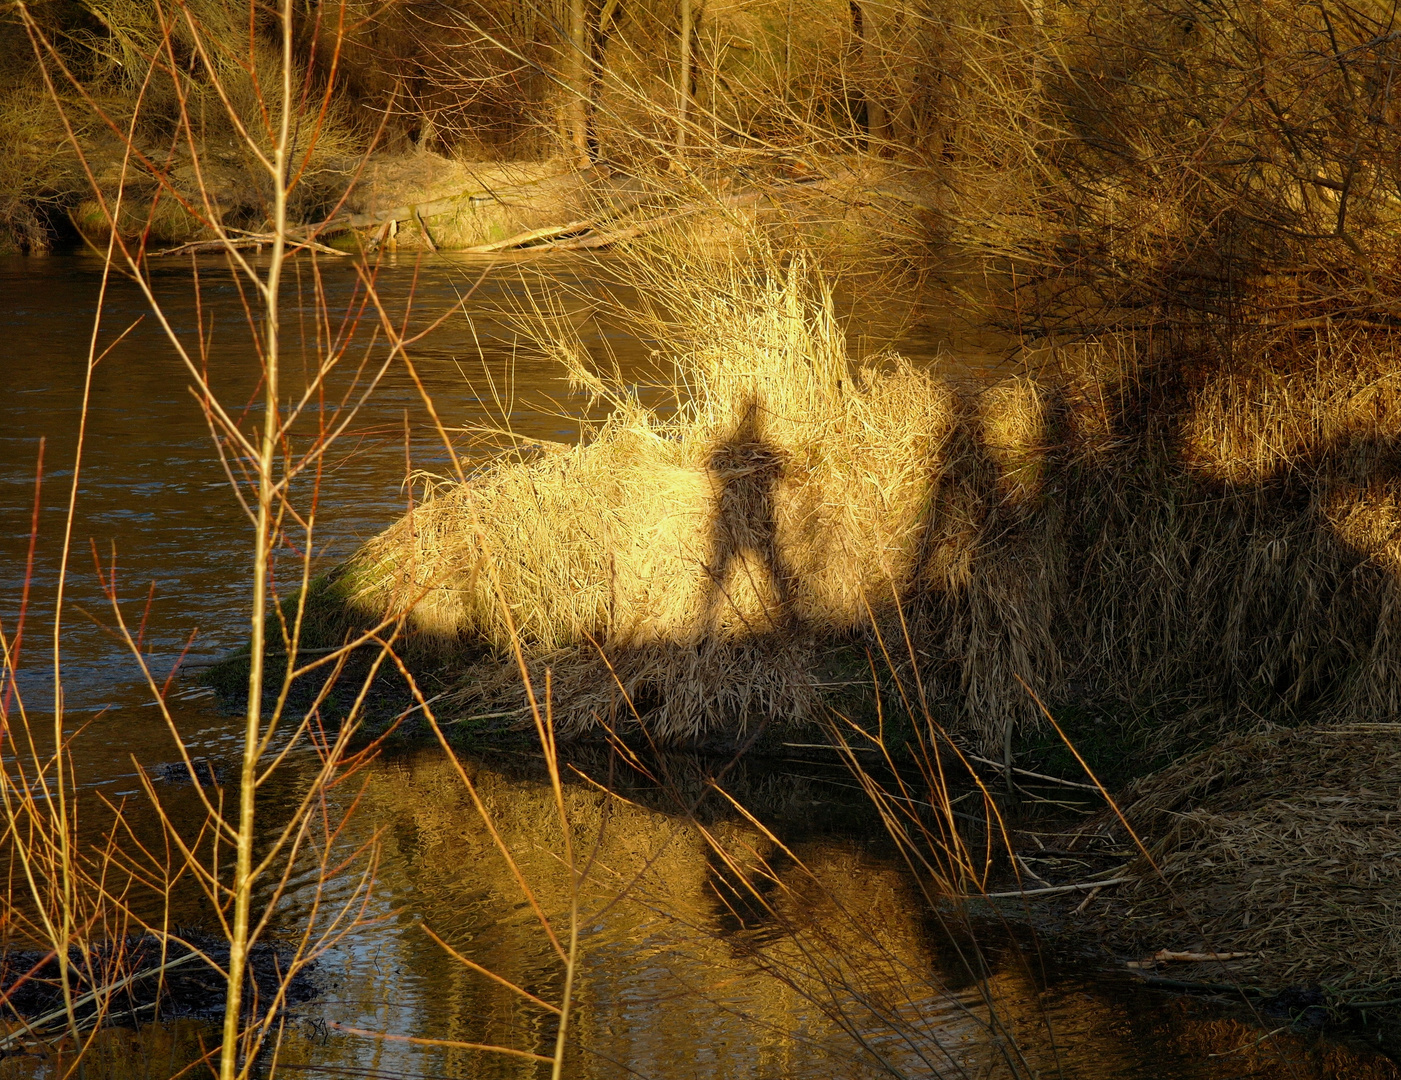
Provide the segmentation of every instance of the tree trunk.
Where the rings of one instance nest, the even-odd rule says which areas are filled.
[[[566,98],[563,110],[564,137],[577,163],[582,167],[590,164],[588,127],[590,83],[588,75],[588,30],[586,14],[586,0],[568,0],[567,27],[569,37],[563,67]]]
[[[858,0],[849,0],[852,32],[854,39],[857,73],[854,81],[860,96],[858,111],[864,111],[865,117],[866,145],[868,150],[877,150],[888,137],[889,123],[886,111],[872,91],[877,81],[877,72],[882,61],[878,45],[870,39],[879,37],[873,24],[868,26],[864,11]]]
[[[587,75],[589,89],[586,102],[587,152],[591,161],[599,161],[603,152],[600,143],[597,120],[599,105],[603,95],[604,76],[607,70],[607,59],[610,40],[621,18],[622,5],[620,0],[605,0],[590,34],[590,58]]]

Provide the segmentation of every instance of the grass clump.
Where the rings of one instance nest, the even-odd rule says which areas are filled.
[[[1237,736],[1133,784],[1120,807],[1147,850],[1128,871],[1139,879],[1103,902],[1099,915],[1119,950],[1147,955],[1161,948],[1240,954],[1226,964],[1232,980],[1274,989],[1311,984],[1325,989],[1332,1004],[1356,1005],[1397,998],[1401,940],[1397,933],[1397,871],[1394,854],[1401,841],[1401,743],[1398,725],[1338,724]],[[1131,844],[1117,818],[1107,813],[1085,832],[1085,844]],[[1198,973],[1220,981],[1220,970]]]
[[[446,681],[465,712],[521,707],[513,639],[531,663],[551,669],[558,718],[564,731],[637,720],[662,741],[739,737],[756,721],[813,722],[872,670],[852,655],[919,671],[916,703],[987,751],[1045,745],[1032,689],[1126,778],[1260,721],[1287,724],[1394,716],[1398,683],[1396,438],[1401,402],[1392,385],[1391,339],[1383,332],[1307,330],[1237,339],[1239,360],[1225,365],[1210,344],[1179,337],[1145,349],[1128,340],[1053,350],[1015,379],[962,386],[889,355],[861,367],[850,362],[829,299],[799,264],[787,271],[676,279],[668,297],[683,404],[662,416],[569,355],[576,376],[615,406],[580,446],[502,457],[460,485],[450,485],[365,547],[321,587],[314,610],[323,637],[401,614],[413,654]]]
[[[621,690],[662,739],[697,738],[764,718],[815,718],[819,642],[852,633],[914,578],[932,461],[957,420],[957,397],[928,376],[893,358],[884,370],[852,368],[827,295],[810,293],[801,262],[783,278],[729,279],[716,288],[686,295],[680,317],[693,345],[679,360],[690,395],[676,414],[664,418],[621,394],[571,358],[576,376],[613,400],[616,410],[581,446],[501,462],[423,505],[359,552],[332,587],[362,619],[402,610],[421,649],[449,653],[463,646],[507,655],[516,636],[531,656],[552,667],[554,696],[568,727],[628,712]],[[498,683],[488,677],[477,693],[496,692]]]
[[[235,1],[203,0],[170,8],[129,0],[97,0],[82,4],[55,4],[0,11],[0,140],[11,152],[0,166],[0,249],[40,253],[81,235],[98,244],[112,231],[157,247],[215,235],[220,228],[263,232],[271,218],[272,185],[265,163],[280,123],[275,81],[279,44],[273,22]],[[339,203],[371,138],[348,118],[347,109],[330,88],[308,77],[299,96],[288,103],[296,138],[291,157],[289,208],[296,219],[318,220]]]

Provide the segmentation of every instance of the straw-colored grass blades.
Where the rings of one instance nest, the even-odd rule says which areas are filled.
[[[615,407],[579,446],[504,456],[415,509],[322,583],[316,608],[323,635],[402,612],[419,660],[447,667],[464,714],[520,694],[513,668],[495,663],[517,632],[532,663],[551,668],[558,717],[565,732],[640,718],[663,741],[742,736],[754,722],[819,720],[830,683],[871,678],[864,653],[920,669],[922,692],[937,716],[991,749],[1037,722],[1020,677],[1051,705],[1086,705],[1143,764],[1169,746],[1193,745],[1256,717],[1387,716],[1396,706],[1394,443],[1399,399],[1391,388],[1387,337],[1310,331],[1239,343],[1249,358],[1225,365],[1204,345],[1179,339],[1149,348],[1114,341],[1049,351],[1019,377],[987,387],[957,386],[891,355],[854,366],[822,286],[798,263],[787,273],[736,272],[677,282],[669,298],[682,403],[671,416],[652,411],[569,354],[576,375]]]
[[[869,606],[882,611],[913,576],[927,508],[931,465],[956,423],[958,402],[951,390],[893,358],[887,370],[853,370],[828,297],[810,294],[806,273],[797,265],[786,280],[748,284],[737,278],[695,299],[685,316],[696,345],[681,361],[691,396],[676,415],[663,420],[601,383],[580,365],[577,374],[614,398],[616,410],[583,445],[523,460],[514,454],[427,503],[362,550],[332,586],[362,618],[402,608],[419,640],[448,651],[472,643],[504,652],[514,629],[534,656],[551,665],[560,714],[576,729],[595,711],[627,714],[620,687],[661,737],[700,736],[712,726],[814,716],[817,644],[861,626]]]
[[[1128,872],[1139,880],[1106,896],[1092,913],[1101,919],[1121,952],[1151,954],[1159,947],[1235,955],[1224,970],[1214,964],[1196,975],[1216,981],[1230,980],[1271,988],[1312,984],[1326,987],[1335,1001],[1357,1004],[1397,997],[1397,973],[1401,966],[1397,852],[1401,839],[1401,724],[1343,724],[1286,729],[1235,737],[1134,784],[1120,807],[1148,851]],[[1123,846],[1127,839],[1117,819],[1108,814],[1085,834]]]

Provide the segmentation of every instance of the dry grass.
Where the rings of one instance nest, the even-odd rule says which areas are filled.
[[[1322,332],[1241,335],[1238,360],[1224,363],[1211,352],[1143,359],[1113,379],[1080,380],[1081,407],[1073,418],[1103,416],[1101,432],[1087,431],[1080,458],[1089,468],[1068,491],[1067,508],[1079,516],[1068,545],[1082,560],[1071,582],[1085,631],[1086,682],[1113,675],[1118,696],[1160,700],[1168,713],[1198,714],[1219,734],[1265,718],[1289,722],[1308,717],[1384,719],[1395,714],[1395,547],[1396,424],[1401,415],[1392,387],[1396,362],[1389,335]]]
[[[932,462],[956,422],[958,403],[951,391],[899,361],[884,372],[851,370],[828,297],[810,295],[800,263],[785,280],[751,282],[736,276],[713,290],[688,294],[681,316],[693,346],[680,360],[691,396],[676,415],[664,419],[619,396],[614,414],[581,446],[503,462],[423,506],[364,549],[338,582],[360,614],[404,608],[420,636],[452,647],[468,641],[505,651],[514,628],[532,653],[553,665],[555,691],[577,726],[595,709],[606,715],[616,691],[600,654],[661,737],[690,736],[763,717],[813,715],[816,642],[861,625],[868,603],[882,609],[913,574]],[[576,362],[575,371],[602,393],[616,393]]]
[[[83,177],[76,157],[65,143],[61,118],[52,101],[42,91],[21,87],[7,92],[0,87],[0,144],[7,148],[0,162],[0,254],[45,252],[50,245],[50,232],[46,219],[71,191],[80,187]]]
[[[533,660],[552,667],[562,726],[576,732],[601,719],[630,717],[620,686],[659,739],[742,733],[754,720],[817,720],[826,683],[868,677],[860,645],[921,667],[923,693],[938,717],[990,749],[1037,722],[1020,677],[1053,706],[1085,706],[1110,722],[1117,756],[1139,753],[1138,769],[1169,748],[1190,748],[1262,719],[1389,718],[1398,706],[1396,426],[1400,418],[1387,336],[1322,330],[1259,338],[1254,355],[1229,367],[1180,341],[1139,351],[1131,343],[1058,350],[1038,373],[981,390],[955,386],[893,357],[854,371],[828,301],[802,271],[698,276],[681,267],[665,296],[684,402],[673,416],[656,415],[561,350],[579,375],[616,409],[580,446],[501,458],[461,486],[446,489],[362,550],[325,592],[333,627],[405,611],[413,638],[433,663],[459,664],[463,709],[520,694],[492,672],[515,627]]]
[[[1228,964],[1232,979],[1273,988],[1316,982],[1344,1001],[1357,1002],[1395,997],[1401,953],[1397,855],[1401,838],[1401,724],[1341,724],[1238,736],[1134,784],[1121,805],[1126,817],[1145,844],[1160,875],[1141,857],[1135,865],[1141,880],[1106,903],[1101,916],[1121,948],[1150,953],[1160,948],[1250,953]],[[1122,828],[1111,818],[1102,829],[1122,846]],[[1221,981],[1219,969],[1196,974]]]
[[[119,230],[127,237],[145,236],[156,245],[213,236],[213,224],[262,231],[271,217],[272,190],[259,157],[269,155],[280,119],[269,74],[277,70],[278,46],[266,23],[250,22],[247,6],[228,0],[205,0],[169,7],[130,0],[98,0],[74,6],[41,5],[31,17],[32,36],[14,11],[0,13],[0,140],[13,151],[0,170],[0,231],[0,245],[40,252],[74,228],[94,242],[104,238],[112,225],[99,202],[115,203],[119,188],[123,194]],[[308,78],[291,104],[295,137],[290,206],[299,219],[319,220],[341,198],[370,139],[353,125],[342,100]],[[41,65],[57,75],[57,104],[47,91]],[[67,142],[60,104],[78,139],[75,147]],[[122,137],[131,133],[130,156]]]

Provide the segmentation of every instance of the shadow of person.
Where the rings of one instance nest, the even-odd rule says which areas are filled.
[[[714,635],[728,625],[738,624],[749,637],[790,630],[797,625],[795,576],[782,551],[778,535],[777,490],[783,478],[786,455],[764,437],[762,404],[751,394],[741,405],[734,431],[716,444],[706,465],[713,493],[709,551],[700,626],[703,635]]]

